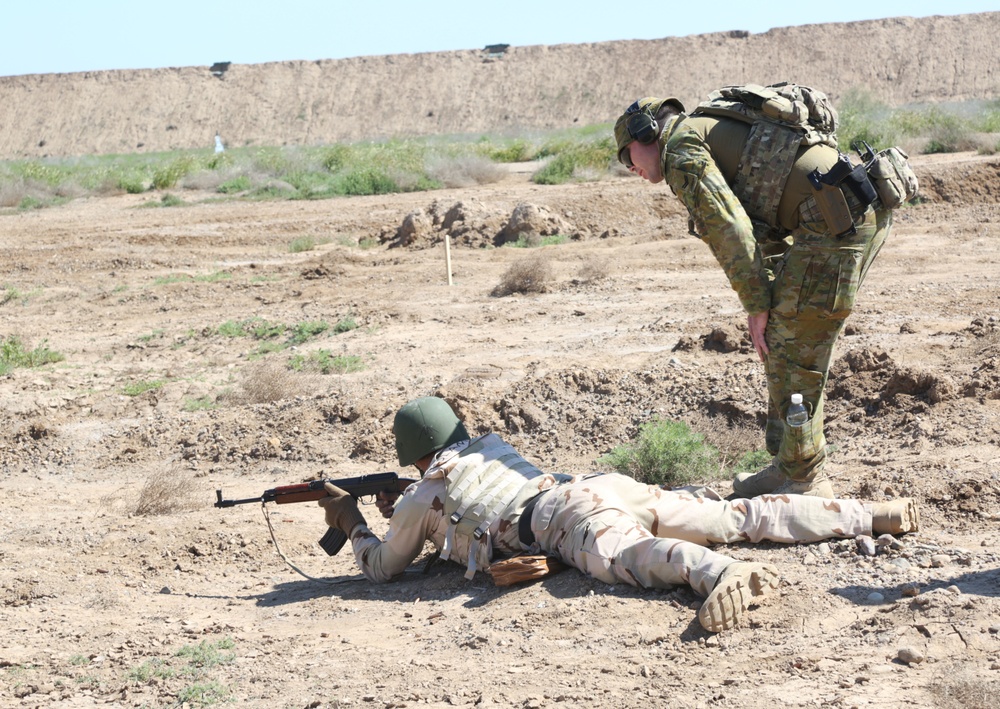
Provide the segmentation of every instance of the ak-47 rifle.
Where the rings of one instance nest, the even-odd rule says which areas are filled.
[[[217,499],[213,506],[221,508],[259,502],[263,506],[267,503],[286,504],[320,500],[327,496],[324,485],[328,482],[342,489],[357,500],[363,497],[375,497],[379,492],[400,493],[415,480],[399,477],[394,471],[339,479],[315,480],[297,484],[282,486],[267,490],[258,497],[242,499],[224,499],[221,489],[216,491]],[[330,527],[319,543],[329,556],[336,555],[347,541],[347,537],[341,530]]]

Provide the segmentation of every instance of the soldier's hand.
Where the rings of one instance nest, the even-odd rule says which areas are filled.
[[[375,504],[382,516],[386,519],[390,519],[394,512],[394,505],[400,496],[399,492],[380,491],[376,496]]]
[[[747,322],[752,343],[759,357],[762,362],[766,360],[766,355],[770,352],[766,343],[766,329],[768,321],[769,311],[764,311],[760,313],[748,315]]]
[[[329,526],[339,529],[349,537],[352,530],[358,524],[365,524],[365,520],[358,508],[356,500],[344,490],[330,483],[325,483],[324,488],[328,496],[320,499],[318,503],[325,511],[325,520]]]

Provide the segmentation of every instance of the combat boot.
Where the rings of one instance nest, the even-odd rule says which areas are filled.
[[[715,633],[729,629],[737,625],[752,599],[765,594],[778,586],[780,580],[775,566],[746,562],[734,562],[724,569],[714,587],[698,611],[699,622],[707,631]]]
[[[887,502],[872,504],[872,531],[876,534],[901,534],[919,531],[919,514],[915,501],[911,498],[901,498]]]
[[[821,476],[809,481],[797,481],[789,479],[782,485],[774,490],[772,494],[780,495],[797,494],[795,495],[813,496],[831,499],[835,497],[832,485],[826,476]]]
[[[741,473],[735,476],[733,483],[733,490],[739,498],[750,498],[773,492],[782,485],[786,483],[786,476],[778,469],[777,462],[773,460],[768,466],[755,473]]]

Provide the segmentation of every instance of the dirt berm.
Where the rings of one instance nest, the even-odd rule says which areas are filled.
[[[229,145],[308,145],[389,137],[549,129],[609,121],[636,96],[671,93],[691,106],[719,85],[789,80],[823,89],[836,99],[852,87],[863,87],[888,104],[997,98],[1000,88],[994,41],[1000,33],[1000,12],[912,19],[908,18],[777,28],[757,35],[739,31],[653,40],[515,47],[494,58],[482,49],[433,53],[229,66],[219,77],[210,71],[213,62],[227,58],[207,56],[204,66],[22,76],[0,78],[0,158],[118,153],[211,147],[217,131]]]

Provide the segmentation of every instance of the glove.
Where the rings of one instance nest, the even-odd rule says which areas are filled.
[[[491,563],[488,571],[497,586],[506,586],[538,579],[548,575],[568,568],[565,564],[553,557],[542,555],[521,555]]]
[[[351,495],[342,489],[330,483],[325,483],[324,488],[328,496],[320,499],[318,503],[325,511],[325,519],[328,526],[339,529],[348,537],[356,525],[361,524],[366,525],[366,520],[358,509],[357,502]]]

